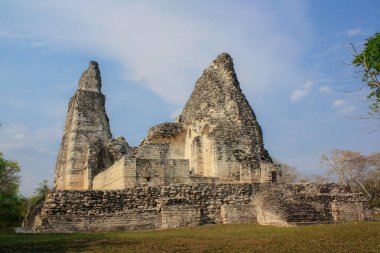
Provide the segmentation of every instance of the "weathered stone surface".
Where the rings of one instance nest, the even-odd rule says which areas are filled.
[[[89,187],[85,185],[85,165],[87,162],[87,146],[91,138],[98,138],[102,140],[110,139],[112,136],[110,131],[109,122],[105,109],[105,97],[101,92],[101,78],[97,62],[90,62],[90,65],[81,77],[78,85],[78,89],[74,96],[70,101],[60,149],[57,158],[55,184],[57,189],[85,189]]]
[[[200,207],[196,205],[169,205],[161,207],[161,224],[160,229],[166,229],[184,227],[195,226],[200,225],[201,216],[200,211]]]
[[[148,132],[148,136],[143,142],[139,149],[146,150],[148,144],[151,150],[153,145],[156,149],[165,148],[161,145],[167,145],[166,158],[179,159],[188,159],[192,175],[207,177],[215,177],[217,181],[222,182],[247,183],[256,182],[265,182],[275,180],[271,173],[277,173],[277,169],[273,164],[272,160],[264,146],[261,128],[250,105],[242,92],[234,70],[232,58],[228,54],[224,53],[217,57],[203,73],[196,83],[195,87],[190,97],[176,123],[164,123],[151,128]]]
[[[343,188],[338,185],[318,185],[312,184],[304,185],[264,184],[181,184],[169,186],[138,186],[121,190],[93,191],[57,191],[47,194],[41,210],[36,217],[33,228],[37,232],[60,232],[106,230],[136,230],[173,228],[200,224],[229,223],[257,223],[266,225],[289,226],[322,223],[328,223],[351,220],[363,220],[366,202],[362,195],[346,193]]]
[[[101,79],[100,72],[98,67],[98,63],[94,61],[90,61],[89,66],[89,67],[82,75],[79,81],[79,83],[78,88],[81,90],[90,91],[94,92],[101,93]]]
[[[253,163],[262,161],[273,162],[264,147],[261,128],[252,109],[240,88],[240,86],[233,67],[233,59],[226,53],[221,53],[210,65],[203,73],[196,83],[195,87],[179,118],[178,122],[186,126],[192,126],[204,128],[208,128],[209,134],[214,140],[217,149],[226,150],[238,160],[248,160],[253,169],[258,169],[258,165]]]
[[[155,126],[149,129],[148,134],[145,140],[144,139],[144,143],[149,143],[150,140],[154,140],[161,139],[176,137],[179,134],[184,131],[184,130],[181,125],[182,124],[167,122]]]
[[[366,215],[364,210],[368,209],[367,201],[362,194],[356,194],[348,192],[345,186],[329,183],[331,184],[300,184],[296,185],[282,184],[264,184],[260,186],[260,190],[253,200],[259,207],[257,217],[259,223],[269,225],[286,225],[284,226],[330,223],[334,221],[347,220],[364,220]],[[340,208],[341,212],[338,211]]]
[[[36,217],[38,217],[40,215],[44,204],[45,199],[44,197],[40,199],[37,202],[29,208],[27,213],[23,221],[22,226],[25,229],[32,230],[36,223]]]
[[[231,205],[222,205],[221,208],[221,215],[223,224],[246,224],[257,223],[257,218],[256,211],[257,207],[252,204],[247,204],[233,205],[229,204]]]
[[[126,141],[124,137],[119,137],[116,139],[107,139],[103,140],[99,138],[90,138],[87,148],[87,169],[91,172],[90,179],[96,175],[102,171],[110,167],[123,156],[129,154],[131,155],[131,149]]]

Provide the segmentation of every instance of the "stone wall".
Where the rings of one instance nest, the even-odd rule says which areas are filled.
[[[347,193],[336,185],[300,185],[260,184],[187,184],[167,186],[138,186],[121,190],[103,191],[98,190],[88,191],[55,191],[47,195],[41,211],[34,221],[33,230],[37,232],[51,232],[128,230],[159,229],[218,223],[252,223],[257,222],[261,224],[287,226],[317,223],[330,223],[345,220],[362,220],[363,211],[366,207],[366,203],[361,195]]]
[[[23,228],[32,229],[36,221],[36,217],[38,217],[42,210],[45,198],[46,197],[41,197],[36,203],[30,207],[23,221],[22,226]]]
[[[257,219],[260,224],[286,226],[317,224],[353,220],[359,221],[367,218],[365,210],[368,209],[367,201],[362,194],[351,193],[347,191],[345,186],[334,184],[329,184],[262,184],[258,193],[254,198],[254,202],[257,206]]]
[[[139,185],[160,185],[181,184],[191,183],[192,181],[189,169],[189,161],[184,159],[143,159],[125,156],[123,156],[109,168],[99,173],[93,178],[92,187],[93,190],[111,190],[122,189]]]
[[[259,185],[253,184],[218,185],[204,184],[195,184],[191,185],[160,186],[139,186],[122,190],[102,191],[56,191],[47,195],[42,211],[38,216],[33,230],[39,232],[59,232],[105,230],[131,230],[154,229],[177,226],[213,223],[222,223],[221,210],[221,205],[241,205],[251,203],[252,197],[258,190]],[[176,221],[168,222],[170,213],[176,217]]]
[[[144,159],[164,159],[168,158],[169,150],[169,144],[145,144],[141,146],[140,146],[136,155],[137,158]]]
[[[103,171],[96,175],[93,179],[93,186],[92,186],[94,190],[102,190],[119,189],[123,189],[126,187],[125,176],[125,157],[122,157],[109,168]]]
[[[257,222],[257,218],[256,211],[257,207],[255,205],[251,204],[245,204],[241,205],[222,205],[221,208],[221,215],[223,223],[224,224],[246,224],[255,223]]]
[[[166,205],[161,208],[161,229],[166,229],[184,227],[195,226],[200,225],[201,212],[199,206],[195,205],[176,205],[172,206]]]
[[[332,215],[334,219],[334,221],[349,221],[351,220],[364,221],[366,217],[365,218],[366,215],[363,208],[363,203],[361,202],[350,201],[350,202],[333,201],[331,209],[332,209]]]
[[[34,232],[65,232],[88,231],[105,231],[126,230],[130,231],[139,230],[149,230],[160,229],[161,227],[159,216],[157,212],[153,212],[145,211],[147,212],[135,213],[129,213],[106,215],[64,215],[48,216],[48,220],[43,216],[37,216],[35,226],[33,229]]]
[[[190,183],[189,173],[189,165],[188,160],[180,159],[136,159],[136,165],[137,169],[136,176],[136,181],[138,185],[166,185],[182,183]]]

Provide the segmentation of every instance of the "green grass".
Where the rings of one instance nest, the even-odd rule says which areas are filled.
[[[283,228],[262,226],[253,224],[245,225],[208,225],[189,228],[157,231],[129,232],[85,233],[59,234],[16,234],[0,235],[0,252],[133,252],[380,252],[380,222],[362,222],[358,223],[352,223]]]

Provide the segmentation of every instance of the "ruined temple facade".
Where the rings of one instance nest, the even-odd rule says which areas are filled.
[[[162,185],[200,183],[254,183],[275,182],[278,174],[277,169],[264,146],[261,128],[251,107],[242,92],[234,70],[233,59],[224,52],[213,61],[198,80],[191,95],[182,112],[175,122],[162,123],[149,129],[147,136],[138,147],[130,147],[123,137],[112,139],[109,122],[105,109],[105,97],[101,91],[102,82],[98,64],[92,61],[79,80],[78,89],[70,101],[61,145],[57,159],[55,184],[57,190],[90,190],[121,189],[141,185],[157,186]]]
[[[105,107],[105,97],[101,92],[101,77],[97,62],[92,62],[79,81],[78,89],[70,101],[61,145],[58,154],[56,168],[55,188],[30,208],[22,226],[34,232],[60,232],[165,229],[207,224],[258,223],[263,225],[292,226],[350,221],[363,221],[373,218],[363,194],[350,193],[345,186],[333,184],[290,184],[276,183],[278,170],[264,147],[262,133],[254,113],[240,88],[233,66],[233,61],[228,54],[223,53],[213,61],[198,80],[192,94],[176,122],[160,124],[149,129],[147,136],[138,147],[131,147],[122,136],[113,140]]]

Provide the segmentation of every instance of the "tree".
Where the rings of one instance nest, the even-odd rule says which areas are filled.
[[[375,153],[367,156],[355,151],[343,150],[335,149],[324,154],[321,158],[322,165],[328,168],[328,173],[335,175],[340,183],[348,185],[353,192],[362,192],[368,197],[371,205],[374,207],[379,200],[380,170],[380,153]]]
[[[282,162],[275,160],[274,163],[278,165],[280,168],[280,180],[278,180],[282,183],[295,183],[299,181],[300,175],[296,168],[297,167],[292,166]]]
[[[7,160],[4,158],[2,153],[0,151],[0,194],[12,195],[18,192],[18,190],[20,182],[20,178],[18,174],[21,170],[19,165],[15,161]]]
[[[331,180],[330,179],[328,176],[322,175],[310,175],[306,176],[303,176],[300,180],[300,182],[310,183],[314,183],[323,184],[327,183]]]
[[[19,174],[20,170],[20,167],[17,162],[5,159],[0,151],[0,227],[14,226],[19,224],[22,220],[21,210],[24,202],[24,198],[19,195],[19,190],[20,178]]]
[[[364,182],[364,184],[366,188],[371,195],[372,196],[372,200],[371,202],[372,206],[380,207],[380,153],[374,153],[367,156],[368,163],[368,167],[369,165],[367,176]]]
[[[48,184],[48,180],[44,180],[43,182],[39,183],[39,186],[34,190],[34,194],[29,200],[29,204],[27,205],[31,206],[35,204],[38,200],[44,197],[46,193],[48,193],[51,189]]]
[[[363,73],[362,77],[362,81],[369,87],[370,91],[369,95],[367,97],[371,102],[370,107],[370,116],[378,119],[380,115],[380,66],[380,33],[376,33],[376,34],[368,39],[364,45],[363,51],[359,55],[354,45],[351,43],[354,53],[354,59],[352,63],[356,66],[361,68]]]

